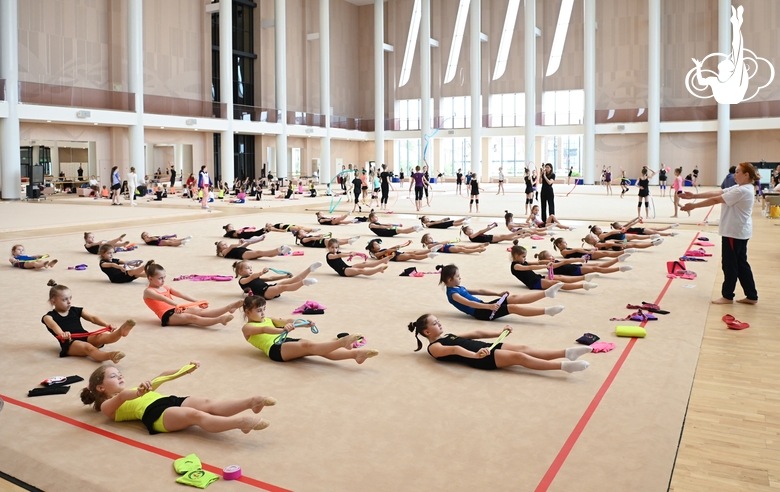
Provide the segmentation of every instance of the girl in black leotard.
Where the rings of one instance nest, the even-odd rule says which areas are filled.
[[[631,246],[636,246],[634,242],[649,239],[658,244],[662,243],[664,239],[660,239],[660,234],[647,234],[629,233],[628,231],[618,230],[603,231],[601,227],[597,225],[589,227],[590,232],[596,236],[601,240],[633,241],[632,242]]]
[[[366,249],[373,258],[378,259],[382,259],[389,256],[391,261],[398,261],[421,260],[438,256],[438,254],[427,249],[423,250],[417,250],[402,252],[400,248],[411,245],[411,241],[407,241],[406,243],[388,248],[381,248],[382,240],[377,238],[370,241],[367,245]]]
[[[495,235],[487,234],[485,233],[498,226],[495,222],[487,227],[477,232],[476,232],[469,226],[464,226],[461,228],[461,232],[468,236],[471,242],[482,243],[488,243],[492,244],[507,240],[513,240],[526,237],[531,235],[531,232],[519,231],[511,234]]]
[[[580,277],[593,273],[604,274],[629,271],[634,268],[630,265],[622,265],[619,267],[613,266],[621,260],[616,258],[597,264],[594,262],[583,265],[581,260],[577,258],[572,258],[561,260],[556,260],[551,252],[544,250],[534,255],[540,262],[548,265],[552,261],[555,278],[557,280],[559,276]]]
[[[452,220],[448,217],[437,221],[432,221],[428,216],[421,216],[420,220],[423,226],[428,228],[445,229],[455,226],[459,227],[466,224],[470,221],[470,217],[465,217],[460,219]]]
[[[588,346],[581,346],[560,350],[537,349],[522,345],[499,343],[491,350],[491,344],[476,339],[497,338],[504,331],[512,332],[513,328],[507,324],[501,332],[478,330],[458,335],[444,332],[442,325],[436,317],[430,314],[424,314],[408,325],[409,331],[415,334],[418,351],[423,347],[418,335],[426,337],[429,343],[427,351],[437,361],[460,363],[478,369],[491,370],[515,365],[538,370],[563,370],[570,373],[587,369],[590,364],[586,361],[576,360],[581,356],[593,350]],[[568,359],[560,362],[555,359]]]
[[[106,274],[111,283],[129,283],[140,277],[146,277],[141,260],[135,260],[126,262],[112,257],[116,249],[110,244],[106,243],[101,246],[99,250],[99,254],[100,260],[99,265],[102,272]]]
[[[263,228],[258,230],[253,227],[249,227],[243,228],[236,230],[234,224],[228,224],[222,227],[227,232],[222,236],[226,238],[239,239],[250,239],[254,237],[259,237],[264,235],[268,232]]]
[[[106,344],[114,343],[128,335],[135,324],[135,320],[127,320],[118,329],[96,316],[88,313],[80,307],[75,307],[71,305],[72,294],[69,288],[63,285],[58,285],[54,280],[50,280],[47,285],[51,287],[49,294],[49,301],[52,306],[52,310],[42,317],[42,322],[53,336],[57,337],[60,344],[60,357],[72,356],[89,357],[99,362],[110,361],[116,363],[126,355],[121,351],[103,352],[99,348]],[[86,337],[77,338],[72,335],[89,333],[81,326],[81,318],[100,327],[108,327],[111,331]]]
[[[640,177],[637,184],[639,188],[639,199],[637,209],[637,217],[641,216],[641,211],[642,203],[644,200],[646,218],[649,218],[649,181],[657,172],[650,170],[645,165],[642,169]]]
[[[418,232],[422,230],[424,226],[416,226],[404,228],[402,224],[396,224],[387,225],[379,223],[377,215],[372,210],[369,215],[369,229],[378,236],[383,237],[393,237],[399,234],[406,234],[414,232]]]
[[[328,252],[326,255],[326,261],[331,268],[340,276],[345,277],[352,277],[360,275],[364,275],[368,276],[383,272],[388,268],[389,257],[381,260],[369,260],[362,262],[357,262],[353,265],[347,264],[343,258],[350,258],[354,255],[351,253],[341,253],[339,250],[339,244],[337,239],[330,239],[327,244]]]
[[[307,234],[304,230],[299,230],[294,235],[296,244],[299,244],[305,247],[326,248],[326,244],[330,236],[330,232],[326,235],[321,234],[319,235]],[[353,244],[359,239],[359,236],[354,236],[348,239],[337,239],[340,245]]]
[[[237,260],[250,260],[262,257],[273,257],[290,253],[291,249],[288,245],[283,245],[275,249],[262,251],[253,251],[243,246],[257,241],[250,241],[241,240],[238,244],[230,245],[222,241],[216,242],[216,255],[222,257]]]
[[[524,192],[526,196],[525,203],[525,214],[529,214],[529,210],[533,203],[534,192],[532,179],[529,173],[529,169],[525,167],[524,174],[525,190]]]
[[[192,239],[192,236],[188,236],[182,239],[177,239],[175,235],[171,236],[152,236],[146,232],[141,233],[141,238],[146,245],[155,246],[166,246],[177,247],[181,245],[186,244]]]
[[[603,258],[616,258],[621,262],[628,258],[636,250],[632,248],[629,248],[622,251],[601,251],[597,249],[569,248],[564,238],[558,237],[551,240],[554,249],[560,251],[562,258],[574,258],[578,259],[587,256],[592,260],[597,260]]]
[[[656,227],[652,228],[644,227],[632,227],[641,221],[640,216],[632,219],[624,225],[616,221],[610,224],[613,230],[617,230],[627,234],[635,234],[641,236],[649,236],[652,238],[662,236],[677,236],[679,233],[675,231],[669,232],[665,232],[671,229],[677,228],[679,224],[675,224],[665,227]]]
[[[320,212],[316,212],[315,216],[316,216],[319,224],[324,225],[333,225],[350,224],[358,222],[356,219],[349,219],[349,214],[345,214],[341,216],[328,217]]]
[[[296,291],[303,286],[308,286],[316,284],[318,280],[305,278],[311,273],[322,266],[322,262],[316,262],[299,274],[295,276],[288,274],[273,275],[263,278],[262,276],[267,274],[270,269],[264,268],[261,272],[253,273],[251,262],[245,261],[236,261],[232,265],[240,287],[244,293],[252,292],[252,295],[259,296],[269,300],[279,297],[284,292]],[[278,284],[270,284],[266,282],[278,281]]]
[[[104,244],[109,244],[115,247],[127,247],[132,244],[128,241],[124,241],[125,233],[115,239],[109,240],[102,240],[96,241],[92,232],[84,232],[85,249],[89,252],[97,255],[100,247]]]
[[[469,213],[473,212],[472,211],[472,206],[476,200],[476,212],[479,213],[479,194],[480,190],[484,192],[484,189],[480,187],[475,173],[471,173],[470,188],[470,193]]]
[[[545,290],[557,284],[563,284],[561,288],[564,290],[575,290],[580,289],[591,290],[599,285],[590,282],[591,279],[598,276],[598,273],[590,273],[586,275],[572,276],[558,275],[552,280],[543,275],[538,274],[533,270],[542,270],[547,271],[549,263],[553,260],[545,261],[535,261],[530,263],[526,261],[527,251],[524,247],[518,245],[515,240],[515,245],[510,249],[512,261],[510,270],[511,274],[532,290]]]

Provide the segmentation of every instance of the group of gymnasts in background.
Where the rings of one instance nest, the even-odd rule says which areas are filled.
[[[554,298],[559,290],[592,289],[598,286],[591,281],[598,275],[629,271],[631,266],[621,265],[635,250],[659,245],[674,226],[654,229],[639,227],[639,217],[624,225],[613,221],[610,232],[593,225],[582,242],[592,248],[570,248],[563,237],[551,238],[553,248],[563,259],[556,259],[550,251],[542,251],[529,261],[526,248],[517,243],[523,238],[552,234],[555,229],[572,230],[551,215],[542,222],[534,205],[526,221],[516,223],[510,211],[505,214],[506,234],[487,234],[498,226],[496,222],[476,231],[470,227],[468,217],[458,219],[421,217],[419,225],[381,224],[373,209],[366,219],[369,230],[379,237],[368,241],[366,253],[341,251],[340,247],[354,244],[360,236],[340,239],[329,234],[316,234],[321,229],[291,224],[268,223],[264,228],[224,226],[224,238],[239,239],[238,245],[216,242],[216,255],[235,260],[232,267],[244,298],[216,308],[166,285],[166,270],[153,260],[125,262],[113,257],[114,253],[136,248],[123,235],[111,240],[96,240],[93,233],[84,233],[84,249],[99,256],[100,267],[112,283],[126,283],[142,277],[148,280],[142,298],[164,326],[210,326],[229,323],[240,308],[246,321],[241,331],[245,340],[275,362],[285,362],[308,356],[318,356],[333,360],[353,359],[360,364],[380,353],[366,347],[362,334],[342,334],[333,341],[317,342],[287,336],[298,327],[316,332],[316,324],[312,320],[275,318],[266,315],[266,301],[318,282],[308,276],[324,264],[318,261],[296,274],[264,267],[255,273],[251,260],[291,253],[287,244],[267,251],[253,251],[245,246],[262,241],[270,232],[291,233],[301,246],[326,249],[325,262],[341,277],[369,276],[384,272],[390,262],[423,260],[445,253],[482,254],[489,245],[510,240],[510,273],[533,292],[521,295],[484,289],[468,289],[462,285],[459,269],[455,264],[437,265],[448,302],[464,314],[481,321],[494,320],[513,314],[523,316],[556,316],[565,306],[535,307],[530,304],[545,298]],[[213,433],[237,428],[246,433],[268,427],[268,421],[242,413],[251,409],[255,415],[276,400],[262,396],[219,402],[196,397],[184,398],[160,395],[150,380],[126,390],[122,374],[113,366],[101,366],[90,376],[89,385],[82,391],[81,400],[115,420],[141,420],[151,433],[169,432],[197,425]],[[428,340],[428,352],[435,360],[460,363],[480,369],[494,369],[517,365],[536,370],[584,371],[590,364],[578,358],[591,351],[588,346],[549,350],[505,343],[491,344],[480,340],[494,338],[513,328],[506,326],[502,332],[478,330],[458,335],[445,332],[439,320],[433,314],[425,314],[407,325],[421,349],[420,335]],[[117,363],[125,357],[124,352],[104,348],[129,335],[136,321],[129,319],[117,326],[72,304],[71,289],[51,280],[49,293],[50,311],[40,320],[60,344],[60,356],[78,356]],[[403,250],[411,241],[383,248],[382,239],[429,229],[446,229],[458,227],[467,240],[435,241],[429,232],[421,236],[422,250]],[[12,263],[23,268],[50,268],[56,260],[45,260],[46,255],[25,258],[23,245],[14,245]],[[193,237],[155,236],[143,232],[142,239],[146,245],[178,247],[187,243]],[[317,213],[317,224],[334,226],[364,221],[348,215],[330,217]],[[170,371],[160,375],[171,380],[197,368],[199,364],[185,371]],[[90,333],[80,324],[82,319],[100,328]],[[493,298],[484,302],[479,296]]]

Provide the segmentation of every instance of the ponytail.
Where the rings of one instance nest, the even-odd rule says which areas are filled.
[[[108,399],[105,394],[97,390],[96,387],[102,384],[104,379],[106,369],[111,366],[101,365],[89,376],[87,387],[83,388],[80,394],[80,399],[84,405],[93,405],[94,411],[99,411],[102,404]]]
[[[233,261],[232,267],[235,273],[235,278],[239,277],[238,270],[243,261],[235,261],[234,263]]]
[[[219,242],[215,242],[216,250],[216,256],[222,256],[219,246]]]
[[[416,352],[422,349],[423,345],[419,338],[419,334],[420,335],[427,329],[427,325],[428,317],[432,315],[429,314],[424,314],[415,321],[409,323],[407,327],[410,332],[414,334],[417,344]],[[437,270],[438,269],[441,265],[437,266]]]
[[[148,278],[153,276],[160,271],[164,271],[164,268],[158,264],[152,259],[147,262],[144,267],[144,271]]]

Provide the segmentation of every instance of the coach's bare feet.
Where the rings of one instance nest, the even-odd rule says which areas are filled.
[[[746,298],[745,298],[738,300],[735,302],[743,304],[754,305],[758,303],[758,300],[754,300]]]
[[[721,298],[711,301],[713,305],[714,304],[732,304],[733,302],[733,300],[728,299],[721,297]]]
[[[251,410],[256,414],[260,412],[266,406],[274,406],[277,402],[276,398],[270,397],[258,396],[253,398]]]

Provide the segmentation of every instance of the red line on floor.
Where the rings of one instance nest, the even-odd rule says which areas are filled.
[[[620,370],[635,344],[638,338],[632,338],[628,343],[615,365],[578,422],[572,431],[536,488],[534,492],[540,492],[547,491],[593,415]],[[654,303],[659,304],[663,298],[674,279],[669,278]],[[699,235],[697,232],[687,249],[690,250]],[[648,321],[644,320],[639,327],[645,327]]]
[[[4,401],[74,426],[96,434],[169,459],[174,460],[183,457],[179,455],[163,449],[159,448],[113,433],[56,413],[46,409],[39,407],[8,397],[4,395],[0,395]],[[238,481],[271,492],[290,492],[289,490],[266,483],[247,476],[242,476]],[[222,477],[222,469],[202,462],[203,469],[216,474]]]

